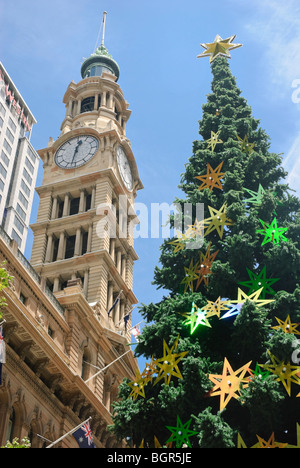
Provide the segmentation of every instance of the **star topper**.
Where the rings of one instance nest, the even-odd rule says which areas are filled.
[[[223,365],[223,371],[221,375],[211,374],[207,377],[215,384],[211,392],[210,396],[215,396],[220,395],[220,412],[224,409],[232,398],[238,399],[240,395],[241,388],[245,388],[248,386],[249,382],[245,375],[249,370],[252,360],[234,372],[226,357]]]
[[[222,190],[222,186],[221,181],[222,178],[225,174],[225,172],[221,172],[221,171],[224,161],[222,161],[214,170],[208,162],[207,165],[207,172],[205,175],[201,176],[196,176],[195,178],[200,180],[203,184],[198,187],[198,190],[202,190],[205,188],[209,189],[211,192],[214,187],[218,188]]]
[[[228,58],[231,58],[229,51],[238,48],[242,46],[242,44],[234,44],[233,41],[235,39],[236,35],[231,36],[226,39],[222,39],[218,34],[213,43],[204,43],[200,45],[206,50],[197,56],[198,58],[210,56],[210,63],[214,61],[218,56],[224,56]]]

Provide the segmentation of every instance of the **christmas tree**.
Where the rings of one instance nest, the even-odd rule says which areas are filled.
[[[161,246],[160,265],[154,270],[154,284],[169,292],[158,304],[143,305],[141,313],[146,323],[135,350],[137,356],[146,356],[146,369],[138,371],[134,381],[125,380],[120,386],[119,399],[114,408],[112,431],[121,439],[127,438],[131,447],[152,447],[156,446],[205,448],[272,447],[298,446],[297,429],[300,422],[300,347],[297,337],[300,333],[300,302],[299,200],[285,181],[287,174],[283,169],[281,156],[270,151],[270,140],[239,90],[228,63],[229,51],[241,45],[232,43],[234,36],[224,41],[218,35],[213,44],[203,44],[205,51],[201,56],[211,56],[212,85],[199,122],[199,133],[202,138],[193,142],[193,153],[185,167],[179,185],[184,195],[174,203],[182,207],[180,218],[186,204],[204,207],[204,219],[197,219],[195,210],[189,212],[188,228],[171,239],[166,239]],[[178,221],[175,214],[170,221],[173,225]],[[200,247],[191,242],[201,239]]]

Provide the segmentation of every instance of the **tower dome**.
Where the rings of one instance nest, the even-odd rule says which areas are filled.
[[[110,73],[116,76],[116,81],[118,81],[120,74],[119,67],[117,63],[108,52],[107,48],[102,43],[93,54],[84,61],[81,67],[81,72],[82,78],[86,78],[92,76],[101,76],[103,72]]]

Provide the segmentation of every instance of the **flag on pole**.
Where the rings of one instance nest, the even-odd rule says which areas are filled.
[[[141,332],[140,331],[140,327],[141,326],[137,325],[133,327],[131,331],[132,334],[136,339],[138,342],[138,336],[139,336]]]
[[[123,291],[121,290],[119,294],[113,304],[111,308],[109,309],[108,314],[109,316],[111,312],[115,307],[119,301],[122,293]]]
[[[5,344],[3,336],[3,328],[4,327],[0,326],[0,386],[2,383],[2,366],[6,361],[6,351]]]
[[[87,423],[85,423],[77,430],[72,434],[73,436],[76,440],[80,448],[96,448],[94,443],[93,440],[92,434],[89,423],[88,421]]]
[[[133,310],[132,308],[124,317],[125,331],[127,331],[127,324],[129,320],[131,314]]]

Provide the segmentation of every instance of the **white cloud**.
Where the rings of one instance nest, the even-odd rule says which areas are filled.
[[[300,19],[300,4],[299,0],[252,0],[252,4],[257,12],[255,21],[249,22],[246,26],[249,33],[263,45],[265,52],[264,58],[266,62],[265,73],[268,73],[274,97],[288,100],[287,105],[299,106],[299,122],[295,124],[296,132],[293,143],[287,152],[287,156],[284,158],[283,165],[288,174],[287,181],[292,189],[297,190],[297,195],[300,196],[300,134],[299,130],[300,126]]]
[[[283,92],[291,88],[292,82],[300,77],[300,7],[299,0],[286,0],[282,1],[274,0],[252,0],[252,4],[257,12],[255,20],[247,24],[247,30],[256,37],[258,41],[264,45],[265,51],[265,56],[270,74],[270,78],[274,84],[279,85]]]

